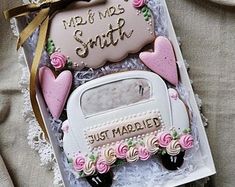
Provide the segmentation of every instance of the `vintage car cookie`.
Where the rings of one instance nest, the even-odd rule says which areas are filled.
[[[74,172],[81,176],[86,176],[93,175],[97,173],[107,173],[113,167],[125,162],[133,162],[139,160],[146,160],[155,154],[167,155],[175,157],[186,150],[192,147],[193,140],[188,129],[189,127],[189,121],[187,111],[184,104],[179,98],[176,91],[172,89],[168,90],[165,83],[160,76],[154,73],[145,71],[131,71],[108,75],[94,80],[84,84],[79,87],[70,95],[67,106],[67,112],[68,120],[64,122],[62,129],[64,130],[63,145],[64,150],[69,160],[73,165]]]

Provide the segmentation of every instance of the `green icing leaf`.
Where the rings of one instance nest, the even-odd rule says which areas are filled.
[[[128,146],[129,148],[134,146],[133,142],[130,140],[128,142]]]
[[[141,142],[140,140],[140,145],[144,146],[145,145],[143,139]]]
[[[188,133],[191,133],[191,129],[189,127],[187,130]]]
[[[91,154],[89,158],[91,159],[91,161],[95,161],[96,159],[96,158],[92,153],[92,156]]]
[[[80,171],[82,172],[79,172],[79,176],[81,177],[85,177],[85,176],[84,172]]]
[[[164,150],[162,150],[161,155],[165,155],[166,153],[166,151]]]
[[[118,160],[115,162],[115,165],[119,166],[117,165],[123,165],[121,164],[125,163],[125,161],[120,159],[116,159]]]
[[[51,53],[55,52],[55,48],[56,50],[55,45],[52,39],[49,38],[46,45],[46,50],[49,54],[53,54]]]
[[[73,159],[71,157],[69,160],[68,158],[68,163],[73,163]]]
[[[145,21],[148,21],[151,16],[150,9],[146,6],[144,6],[141,10],[141,11],[143,14]]]
[[[178,135],[174,138],[176,139],[180,139],[180,135]]]
[[[187,134],[188,132],[187,128],[186,130],[185,128],[183,131],[184,134]]]
[[[72,60],[68,59],[67,62],[68,64],[72,64]]]
[[[72,60],[68,57],[67,58],[66,66],[70,69],[72,69],[73,65],[73,64]]]
[[[174,140],[178,135],[177,131],[174,130],[172,135],[173,135]]]

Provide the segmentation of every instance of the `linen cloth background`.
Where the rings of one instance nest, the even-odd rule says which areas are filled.
[[[235,164],[234,160],[235,152],[235,69],[235,9],[226,7],[219,6],[204,0],[167,0],[168,6],[177,36],[181,38],[183,56],[190,64],[190,76],[194,83],[194,91],[199,94],[203,101],[203,112],[209,120],[209,125],[206,129],[217,169],[217,173],[207,186],[224,187],[235,187]],[[0,18],[0,154],[3,159],[15,186],[25,187],[48,186],[53,186],[53,173],[40,166],[39,156],[27,145],[27,131],[28,127],[21,114],[23,103],[23,99],[18,86],[18,82],[21,76],[20,66],[17,62],[18,56],[15,49],[16,38],[12,34],[9,23],[3,19],[2,12]],[[21,0],[0,0],[0,11],[21,4]],[[4,165],[0,166],[0,186],[12,186],[6,172],[4,172]]]

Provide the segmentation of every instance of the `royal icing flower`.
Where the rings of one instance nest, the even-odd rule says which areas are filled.
[[[139,8],[144,6],[145,4],[145,0],[133,0],[132,3],[135,8]]]
[[[114,164],[117,158],[115,152],[114,148],[111,147],[107,149],[104,151],[104,157],[108,165],[110,165]]]
[[[174,156],[179,154],[181,150],[180,144],[178,140],[172,140],[168,145],[166,148],[166,151],[169,155]]]
[[[79,155],[78,155],[75,159],[73,163],[73,168],[74,166],[75,171],[82,171],[84,169],[85,163],[85,158],[83,156]]]
[[[90,160],[86,162],[84,167],[83,171],[85,174],[86,175],[93,175],[95,172],[96,171],[94,162]]]
[[[156,136],[152,135],[152,136],[147,137],[145,141],[145,144],[147,149],[151,154],[155,154],[159,149],[159,146],[158,141]]]
[[[101,157],[97,160],[96,165],[96,167],[97,171],[101,174],[106,173],[109,171],[110,167],[107,163],[105,159]]]
[[[128,162],[133,162],[138,160],[139,159],[138,150],[136,147],[130,147],[130,148],[127,153],[126,156],[127,163]]]
[[[62,69],[65,65],[67,60],[66,58],[62,53],[58,52],[53,52],[55,53],[52,53],[50,57],[51,63],[55,69]]]
[[[175,100],[179,99],[178,98],[178,94],[176,90],[171,88],[167,91],[169,92],[169,96]]]
[[[182,148],[186,150],[187,149],[189,149],[193,147],[193,144],[194,140],[192,136],[193,135],[186,134],[184,136],[183,134],[180,138],[179,142]]]
[[[158,139],[159,145],[162,147],[167,147],[170,142],[171,142],[173,138],[171,134],[167,132],[162,132],[164,133],[159,134]]]
[[[67,119],[66,121],[64,121],[61,128],[64,133],[68,133],[69,127],[69,123]]]
[[[126,156],[126,154],[128,150],[128,145],[127,145],[123,143],[119,143],[117,144],[116,145],[115,150],[117,158],[124,159]]]
[[[141,146],[138,148],[138,152],[140,160],[145,160],[149,159],[150,155],[150,152],[148,151],[146,147]]]

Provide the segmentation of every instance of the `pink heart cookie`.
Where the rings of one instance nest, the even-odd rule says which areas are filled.
[[[178,85],[178,78],[176,60],[173,48],[170,41],[166,38],[162,36],[160,36],[155,39],[154,48],[154,52],[144,52],[140,53],[139,57],[147,67],[148,67],[153,71],[174,85]]]
[[[45,66],[39,69],[39,80],[42,92],[43,95],[46,103],[53,117],[57,119],[59,118],[62,112],[70,90],[72,83],[72,76],[71,72],[66,70],[59,74],[59,75],[56,79],[53,73],[48,67]]]

